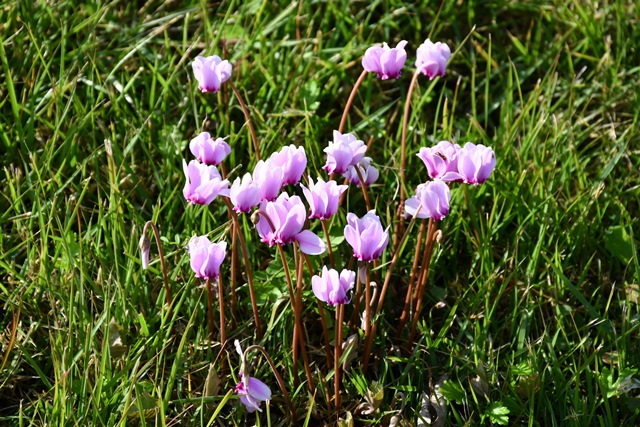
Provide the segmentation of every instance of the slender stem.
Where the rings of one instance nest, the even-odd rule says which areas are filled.
[[[235,316],[237,301],[236,288],[238,268],[237,237],[236,224],[234,221],[232,224],[232,234],[231,257],[231,309],[232,329],[236,328],[235,327]]]
[[[327,246],[331,267],[335,269],[335,265],[332,247],[331,245],[329,233],[328,231],[327,220],[321,220],[321,222],[323,230],[327,244]]]
[[[359,87],[364,79],[368,73],[365,69],[363,71],[356,82],[352,90],[344,109],[343,113],[339,127],[338,132],[342,133],[344,129],[346,122],[347,116],[356,94]]]
[[[275,376],[290,411],[291,419],[295,426],[297,424],[297,420],[295,410],[293,406],[288,392],[285,386],[282,378],[276,369],[275,365],[269,355],[263,347],[258,345],[252,345],[247,348],[244,352],[244,359],[246,360],[248,352],[253,349],[260,350],[267,360]]]
[[[299,256],[297,257],[298,263],[296,266],[296,293],[295,308],[297,312],[298,334],[298,339],[303,360],[305,371],[307,377],[310,390],[312,394],[315,394],[315,388],[304,341],[304,331],[302,321],[302,283],[303,269],[304,265],[302,261],[302,253],[296,243],[293,243],[293,250],[299,252]]]
[[[256,333],[259,341],[262,337],[262,331],[257,304],[257,300],[253,283],[253,279],[246,242],[240,228],[238,216],[232,208],[231,203],[228,198],[224,197],[225,202],[227,205],[228,211],[231,216],[234,223],[234,227],[240,244],[243,255],[249,288],[253,314],[256,327]]]
[[[414,316],[408,342],[409,349],[413,346],[413,341],[416,330],[418,320],[420,316],[420,312],[424,293],[424,289],[428,275],[433,249],[435,242],[435,236],[437,228],[437,224],[433,221],[433,226],[428,231],[426,245],[428,249],[425,253],[426,257],[423,261],[424,265],[424,271],[417,286],[416,293],[416,307],[414,312]]]
[[[337,329],[336,340],[334,348],[334,394],[336,415],[337,417],[340,410],[340,396],[341,374],[340,357],[341,359],[342,345],[343,319],[344,317],[344,304],[338,304],[336,311],[336,327]]]
[[[477,231],[475,224],[475,216],[471,210],[467,193],[466,189],[467,185],[462,186],[463,190],[463,194],[465,199],[465,203],[471,219],[471,227],[472,229],[477,242],[477,247],[479,250],[480,244],[480,238]]]
[[[366,209],[367,207],[367,212],[371,211],[371,207],[369,198],[365,183],[359,166],[355,164],[354,168],[357,174],[360,181],[361,187],[365,201]]]
[[[392,259],[386,273],[385,278],[376,309],[376,316],[381,312],[386,294],[391,278],[393,270],[399,258],[400,251],[407,236],[421,209],[421,204],[412,218],[410,223],[402,237],[399,244],[394,252]],[[372,329],[370,334],[365,336],[365,342],[363,360],[363,369],[365,373],[367,367],[371,351],[377,328],[378,323],[374,322]]]
[[[423,219],[421,222],[420,230],[418,235],[418,239],[415,252],[414,257],[409,283],[405,299],[405,303],[403,309],[396,332],[396,336],[400,336],[401,331],[408,318],[409,307],[411,300],[412,291],[415,278],[416,278],[417,268],[420,258],[420,250],[427,222]]]
[[[324,312],[326,311],[322,305],[320,300],[317,300],[320,317],[323,330],[323,336],[325,343],[324,349],[327,360],[327,367],[330,368],[331,364],[331,355],[329,350],[330,346],[330,341],[328,333],[328,329]]]
[[[356,278],[356,287],[352,301],[353,302],[354,310],[350,319],[349,323],[349,327],[353,328],[356,326],[359,319],[360,308],[362,289],[362,279],[360,274],[360,270],[358,268]]]
[[[365,343],[369,342],[371,333],[371,297],[370,274],[370,270],[368,262],[365,267],[366,269],[365,296]],[[368,356],[363,358],[363,364],[362,368],[364,373],[366,373],[368,361]]]
[[[298,334],[299,324],[298,313],[296,307],[296,299],[288,265],[285,256],[284,251],[281,244],[277,244],[278,250],[280,254],[290,295],[290,299],[294,313],[294,327],[292,343],[293,371],[296,387],[299,383],[298,372],[297,373],[298,365]]]
[[[224,348],[226,341],[225,315],[224,312],[224,299],[223,294],[224,296],[223,286],[221,276],[220,274],[218,277],[218,290],[220,318],[220,339],[222,347]]]
[[[205,284],[207,292],[207,315],[209,334],[210,341],[214,341],[215,337],[214,336],[214,332],[213,309],[213,292],[212,294],[210,279],[207,279]]]
[[[401,163],[400,176],[401,180],[400,195],[400,206],[404,205],[405,197],[405,192],[404,188],[406,182],[405,178],[406,166],[406,137],[412,93],[418,78],[419,74],[417,69],[413,76],[409,87],[405,104],[402,128],[401,145]]]
[[[240,104],[248,124],[254,147],[254,150],[256,154],[257,160],[261,160],[258,141],[257,137],[248,109],[239,92],[233,84],[231,80],[228,80],[229,83],[234,93]]]
[[[153,221],[147,221],[143,229],[143,234],[146,235],[148,227],[151,227],[154,233],[155,240],[157,245],[160,259],[163,276],[166,298],[166,302],[169,309],[171,311],[172,300],[167,271],[163,249],[160,238],[158,229]]]

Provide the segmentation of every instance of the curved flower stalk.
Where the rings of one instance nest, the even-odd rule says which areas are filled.
[[[186,200],[194,204],[209,205],[218,195],[225,196],[229,196],[229,181],[225,179],[223,180],[220,175],[215,166],[208,166],[193,159],[188,165],[183,158],[183,170],[186,177],[186,182],[183,190],[183,194]]]
[[[203,92],[217,92],[220,88],[222,84],[230,78],[232,71],[232,66],[227,60],[223,60],[217,55],[207,57],[197,56],[192,64],[194,76],[198,83],[198,88]]]
[[[271,247],[275,244],[288,244],[294,242],[298,243],[302,252],[311,255],[318,255],[324,252],[326,247],[319,237],[311,231],[303,229],[306,218],[306,208],[301,200],[298,196],[289,196],[286,192],[282,192],[275,202],[263,202],[261,209],[268,217],[271,223],[261,215],[256,225],[257,229],[262,241],[268,243]]]
[[[202,132],[190,141],[189,148],[193,155],[201,162],[207,165],[212,165],[217,166],[230,154],[231,148],[227,142],[222,138],[213,139],[208,132]]]
[[[362,66],[366,71],[375,73],[383,80],[399,78],[407,57],[404,47],[407,45],[407,41],[401,40],[395,48],[390,48],[385,41],[382,47],[378,46],[373,46],[367,49],[362,60]]]

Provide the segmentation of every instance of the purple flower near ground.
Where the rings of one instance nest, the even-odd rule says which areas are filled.
[[[240,400],[249,412],[253,412],[257,410],[261,412],[260,406],[262,401],[266,401],[271,399],[271,391],[269,387],[261,381],[248,375],[244,353],[238,340],[235,340],[234,343],[236,350],[239,354],[241,359],[241,365],[239,375],[239,382],[235,388],[235,393],[240,396]]]
[[[351,300],[347,296],[347,292],[354,287],[355,277],[355,272],[344,269],[339,275],[337,270],[333,269],[328,269],[324,265],[321,276],[314,275],[312,279],[312,289],[316,297],[320,300],[332,306],[339,304],[347,304]]]
[[[371,163],[372,159],[369,157],[363,157],[356,165],[350,166],[348,170],[342,175],[348,179],[350,183],[360,187],[361,185],[360,179],[356,170],[358,167],[362,176],[365,186],[369,186],[376,182],[379,176],[379,172]]]
[[[222,180],[215,166],[208,166],[193,159],[188,165],[183,158],[183,170],[187,180],[183,190],[183,194],[186,200],[194,204],[209,205],[218,195],[225,196],[229,196],[229,180]]]
[[[432,148],[422,147],[417,155],[424,163],[427,168],[430,178],[438,178],[444,181],[451,181],[462,180],[458,173],[458,155],[461,148],[458,144],[454,144],[448,141],[441,141]]]
[[[331,174],[342,174],[346,172],[350,166],[352,166],[362,159],[366,151],[366,146],[363,141],[359,140],[351,133],[343,134],[334,130],[333,135],[334,140],[329,142],[329,145],[323,150],[327,155],[327,164],[322,168]]]
[[[307,158],[303,147],[297,147],[293,145],[289,145],[284,147],[278,152],[272,154],[269,160],[272,165],[282,168],[283,174],[282,181],[283,185],[290,184],[294,185],[298,184],[307,165]]]
[[[191,140],[189,146],[191,152],[199,161],[208,165],[218,165],[231,153],[231,148],[224,139],[221,138],[213,139],[208,132],[203,132]]]
[[[242,179],[238,178],[235,179],[230,189],[230,198],[236,212],[248,212],[260,203],[260,194],[258,185],[252,180],[251,174],[247,173],[243,177]]]
[[[230,78],[232,71],[232,65],[226,60],[223,61],[219,56],[214,55],[207,57],[197,56],[192,64],[194,75],[198,83],[198,88],[203,92],[217,92],[220,88],[221,84]]]
[[[286,192],[282,192],[275,202],[263,202],[260,209],[268,216],[271,221],[273,228],[262,214],[259,215],[259,219],[256,225],[257,229],[262,241],[268,243],[271,247],[275,244],[287,244],[295,241],[299,244],[302,252],[311,255],[318,255],[325,251],[326,246],[318,236],[309,230],[303,230],[306,218],[306,208],[299,196],[289,196]]]
[[[217,279],[220,273],[220,267],[225,257],[226,249],[226,242],[213,243],[205,236],[194,236],[189,240],[188,249],[190,257],[190,264],[197,277],[204,279]]]
[[[301,184],[303,193],[310,207],[310,213],[309,218],[316,218],[322,220],[329,219],[337,212],[340,199],[340,197],[348,187],[345,185],[339,185],[333,180],[326,182],[319,178],[315,184],[311,178],[309,178],[309,189]]]
[[[259,191],[259,197],[261,201],[272,201],[276,199],[282,187],[283,177],[283,173],[282,168],[274,166],[269,160],[265,161],[261,159],[255,166],[253,174],[253,181],[258,185]]]
[[[347,218],[347,224],[344,230],[344,234],[347,241],[351,246],[355,257],[361,261],[371,261],[380,258],[389,241],[388,228],[384,231],[379,218],[373,210],[365,214],[362,218],[358,218],[354,213],[348,213]]]
[[[405,205],[405,214],[409,216],[414,216],[418,208],[420,208],[417,218],[425,219],[426,218],[432,218],[436,221],[442,220],[449,212],[451,195],[450,190],[447,184],[440,180],[436,179],[419,185],[416,189],[416,195],[406,200]]]
[[[447,63],[451,55],[450,48],[444,43],[438,42],[434,43],[427,39],[424,43],[420,45],[417,51],[417,55],[415,64],[417,71],[427,76],[432,80],[437,76],[444,76],[447,67]]]
[[[391,78],[397,78],[401,75],[401,71],[406,61],[406,53],[404,48],[407,43],[404,39],[397,44],[396,48],[390,48],[385,42],[382,47],[378,46],[373,46],[368,48],[362,60],[362,65],[365,70],[369,72],[375,72],[383,80]]]
[[[474,144],[468,141],[460,151],[458,158],[458,172],[464,183],[477,185],[486,182],[496,165],[496,157],[492,148],[479,144]]]

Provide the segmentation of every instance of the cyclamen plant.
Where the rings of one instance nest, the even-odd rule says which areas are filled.
[[[190,141],[189,149],[196,160],[182,161],[186,182],[182,193],[187,203],[195,205],[209,205],[217,198],[226,204],[231,226],[231,266],[238,265],[238,255],[242,254],[251,301],[257,340],[262,339],[260,313],[255,293],[249,249],[245,238],[258,239],[266,245],[252,250],[254,258],[259,251],[278,250],[294,316],[292,344],[292,387],[299,387],[298,368],[300,354],[311,394],[316,396],[312,364],[318,370],[334,368],[334,396],[325,403],[340,415],[343,328],[348,327],[354,333],[364,297],[364,343],[360,368],[366,374],[374,340],[395,266],[402,257],[403,244],[416,220],[422,220],[413,264],[421,267],[420,274],[411,274],[404,306],[395,335],[402,336],[404,326],[410,319],[412,327],[405,345],[411,350],[433,249],[439,234],[438,225],[451,211],[451,192],[459,184],[481,185],[487,181],[496,165],[496,156],[492,149],[481,144],[466,143],[463,147],[450,141],[441,141],[432,147],[421,147],[417,154],[427,170],[416,174],[425,178],[417,186],[413,197],[406,198],[406,144],[412,92],[420,74],[433,79],[444,76],[452,55],[448,45],[427,39],[417,50],[414,71],[407,93],[402,125],[400,172],[400,198],[395,216],[382,221],[371,202],[368,191],[375,192],[379,186],[369,187],[380,180],[382,185],[394,185],[376,169],[376,153],[367,153],[367,145],[353,133],[345,131],[349,112],[357,90],[368,74],[373,73],[383,80],[400,80],[407,58],[407,41],[401,40],[393,49],[385,43],[367,48],[362,59],[363,72],[356,82],[345,106],[340,125],[323,151],[327,155],[323,169],[329,179],[319,175],[315,181],[309,177],[307,155],[303,146],[286,145],[262,160],[256,133],[247,107],[231,80],[233,65],[217,56],[195,57],[192,67],[198,90],[205,94],[218,92],[226,81],[230,85],[245,115],[252,138],[256,163],[252,171],[224,168],[233,147],[223,139],[203,131]],[[193,236],[187,245],[194,276],[205,282],[208,296],[207,307],[210,340],[214,342],[212,281],[217,281],[220,319],[220,342],[223,351],[227,351],[223,275],[223,263],[227,255],[227,242],[214,243],[206,236]],[[296,415],[285,386],[266,351],[258,346],[250,346],[244,353],[236,339],[235,346],[240,358],[239,381],[232,388],[248,412],[262,411],[262,403],[272,398],[271,388],[263,381],[249,375],[245,354],[251,349],[259,349],[270,364],[289,408],[294,424]],[[304,317],[318,316],[323,329],[324,347],[327,358],[326,368],[306,353]],[[332,247],[331,225],[339,227],[346,223],[342,235],[350,247]],[[377,268],[375,274],[384,274],[384,281],[374,305],[370,264]],[[145,229],[140,242],[143,268],[148,268],[150,245]],[[325,312],[335,310],[335,346],[330,344]],[[308,299],[302,291],[309,286],[320,303],[316,312],[308,308]],[[232,316],[235,312],[235,293],[241,278],[231,273]],[[352,254],[358,264],[357,273],[350,269],[350,257],[334,257],[334,250],[343,255]],[[344,323],[345,305],[351,303],[352,322]],[[246,221],[250,216],[256,230],[245,237]],[[162,262],[169,307],[171,303],[167,276]],[[321,224],[324,241],[313,229]],[[348,196],[348,206],[344,201],[350,186],[357,189]],[[332,179],[342,174],[344,185]],[[426,228],[425,251],[420,248]],[[360,190],[365,204],[357,199]],[[325,249],[330,266],[325,265]],[[262,283],[273,287],[279,283]],[[304,141],[307,147],[315,141]],[[324,267],[316,274],[318,264]],[[388,257],[383,265],[378,260]],[[189,209],[207,209],[196,206]]]

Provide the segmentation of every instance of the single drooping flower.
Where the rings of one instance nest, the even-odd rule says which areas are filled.
[[[272,224],[260,213],[256,227],[262,241],[272,246],[275,244],[288,244],[296,241],[300,246],[300,250],[305,253],[311,255],[318,255],[325,251],[325,245],[317,235],[308,230],[303,230],[306,218],[306,208],[299,196],[290,196],[284,191],[274,202],[262,202],[261,209],[269,218]]]
[[[355,279],[355,272],[344,269],[339,275],[337,270],[333,269],[328,269],[324,265],[321,276],[314,275],[312,279],[312,289],[316,297],[320,300],[332,306],[340,304],[347,304],[351,300],[347,296],[348,291],[354,287]]]
[[[225,257],[226,249],[226,242],[213,243],[205,236],[194,236],[189,240],[188,249],[190,257],[190,265],[198,278],[216,280],[220,273],[220,267]]]
[[[260,203],[260,198],[259,187],[253,180],[251,174],[246,173],[242,179],[238,178],[235,179],[230,189],[230,199],[234,207],[232,208],[237,212],[248,212]]]
[[[238,340],[234,340],[236,351],[240,354],[241,360],[241,366],[239,374],[239,382],[235,388],[235,393],[240,396],[240,400],[249,412],[253,412],[257,410],[261,412],[260,406],[262,401],[266,401],[271,399],[271,391],[269,387],[261,381],[248,375],[246,363],[244,354]]]
[[[442,220],[449,212],[451,195],[448,185],[439,179],[436,179],[419,185],[416,189],[416,195],[406,200],[405,205],[405,214],[409,216],[414,216],[419,206],[421,208],[416,217],[421,219],[432,218],[436,221]]]
[[[272,164],[270,160],[260,160],[255,166],[253,174],[253,180],[257,185],[259,189],[259,195],[260,201],[272,201],[276,199],[282,187],[283,177],[283,172],[281,167],[278,167]]]
[[[231,153],[231,148],[225,140],[221,138],[213,139],[208,132],[203,132],[191,140],[189,146],[190,150],[195,157],[201,162],[208,165],[218,165]]]
[[[417,56],[415,64],[417,71],[427,76],[432,80],[437,76],[444,76],[447,67],[447,63],[451,55],[451,51],[447,44],[440,42],[433,43],[428,39],[417,49]]]
[[[438,178],[444,181],[452,181],[461,180],[458,171],[458,154],[461,148],[458,144],[454,144],[448,141],[441,141],[432,148],[422,147],[417,155],[424,163],[427,168],[430,178]]]
[[[379,218],[373,210],[365,214],[362,218],[358,218],[354,213],[348,213],[347,218],[347,224],[344,230],[344,234],[347,241],[351,246],[355,257],[361,261],[371,261],[380,258],[389,241],[388,228],[384,230]]]
[[[496,157],[492,148],[479,144],[474,144],[468,141],[460,151],[458,158],[458,172],[464,183],[477,185],[486,182],[496,165]]]
[[[186,200],[194,204],[209,205],[218,195],[225,196],[229,196],[229,180],[222,180],[220,175],[215,166],[208,166],[193,159],[188,165],[183,158],[183,170],[186,177],[186,183],[183,190],[183,194]]]
[[[369,157],[363,157],[356,165],[350,166],[348,170],[342,175],[348,179],[350,183],[359,187],[361,186],[361,182],[357,172],[355,168],[358,168],[364,182],[365,186],[369,186],[376,182],[379,176],[379,172],[371,163],[372,159]]]
[[[230,63],[226,60],[223,61],[219,56],[214,55],[207,57],[197,56],[192,64],[194,75],[198,83],[198,88],[203,92],[217,92],[220,88],[222,83],[229,79],[231,77],[232,67]]]
[[[330,219],[337,211],[339,203],[340,197],[348,187],[345,185],[339,185],[333,180],[326,182],[319,178],[315,184],[311,178],[309,178],[309,189],[301,184],[303,193],[310,207],[310,213],[309,218],[316,218],[322,220]]]
[[[273,153],[269,159],[270,163],[275,166],[282,168],[283,176],[282,181],[283,185],[291,184],[294,185],[298,184],[307,165],[307,158],[303,147],[297,147],[293,145],[283,147],[279,152]]]
[[[385,42],[382,47],[378,46],[373,46],[368,48],[362,60],[362,65],[365,70],[369,72],[375,72],[383,80],[391,78],[397,78],[401,75],[401,71],[406,61],[406,53],[404,48],[408,42],[402,39],[395,48],[390,48]]]
[[[359,140],[351,133],[343,134],[337,131],[333,131],[333,141],[330,141],[328,146],[323,150],[327,155],[327,162],[323,168],[330,174],[343,174],[348,170],[349,166],[353,166],[362,159],[366,151],[366,146],[363,141]]]

